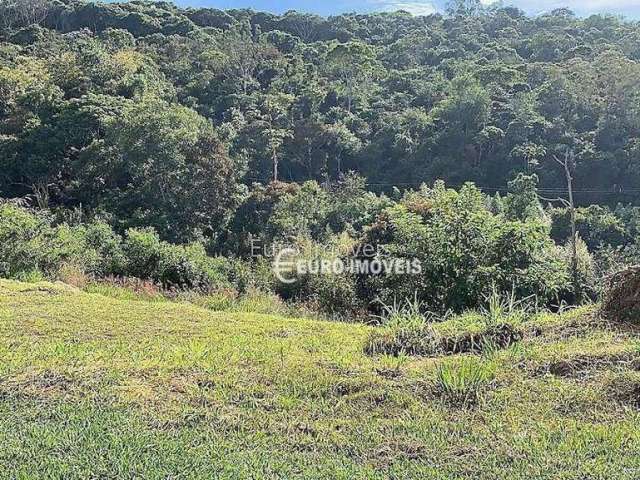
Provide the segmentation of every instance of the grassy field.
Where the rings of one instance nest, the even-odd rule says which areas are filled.
[[[524,340],[504,350],[434,358],[369,356],[362,352],[372,327],[238,312],[216,312],[185,303],[144,301],[87,293],[59,284],[26,284],[0,280],[0,478],[148,478],[463,479],[632,479],[640,477],[640,350],[637,333],[629,327],[603,324],[589,308],[562,315],[540,315],[523,323]],[[442,390],[442,377],[471,363],[487,374],[479,381],[477,401],[463,406]],[[476,328],[472,315],[451,320],[436,327],[449,333]]]

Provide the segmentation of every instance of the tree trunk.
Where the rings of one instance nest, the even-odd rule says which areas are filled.
[[[570,215],[571,231],[572,267],[572,276],[575,299],[578,304],[581,300],[581,290],[579,282],[578,267],[577,240],[576,214],[573,193],[571,165],[573,161],[573,154],[566,153],[564,165],[568,190]]]
[[[278,160],[277,155],[275,149],[274,149],[272,153],[273,167],[273,182],[277,182],[278,180]]]

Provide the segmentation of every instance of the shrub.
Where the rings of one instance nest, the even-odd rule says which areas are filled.
[[[232,289],[223,289],[205,294],[199,294],[196,292],[182,292],[178,293],[175,299],[188,302],[213,311],[224,311],[279,315],[285,316],[291,314],[294,310],[289,308],[281,298],[272,293],[261,291],[256,289],[252,289],[242,294]]]
[[[577,250],[577,274],[578,286],[580,290],[580,296],[584,299],[592,299],[596,297],[596,293],[598,289],[597,281],[595,273],[595,265],[593,257],[590,253],[586,243],[579,237],[576,244]],[[571,275],[572,261],[572,247],[570,241],[562,247],[563,259],[569,270],[569,275]],[[571,303],[575,303],[575,293],[573,287],[563,296]]]
[[[45,213],[34,211],[8,203],[0,203],[0,276],[17,278],[40,277],[58,278],[78,286],[85,285],[89,278],[132,277],[161,284],[165,288],[191,288],[203,291],[211,291],[238,285],[242,292],[255,288],[269,290],[272,279],[266,265],[257,266],[238,260],[232,261],[222,257],[209,257],[201,244],[175,245],[162,241],[153,229],[131,229],[126,232],[124,241],[105,223],[100,221],[72,226],[65,223],[54,225],[51,216]]]
[[[622,270],[640,264],[640,236],[637,241],[624,247],[612,248],[614,247],[604,247],[595,252],[593,256],[594,261],[595,277],[598,279],[607,278]],[[600,281],[596,283],[599,297],[604,294],[606,290],[606,282]]]
[[[17,275],[40,270],[41,263],[46,253],[45,238],[52,233],[48,218],[8,203],[0,203],[0,275],[7,277],[16,277]]]
[[[110,275],[117,275],[124,271],[125,259],[122,247],[122,239],[106,222],[98,221],[82,226],[86,245],[96,253],[96,262],[88,272],[97,276],[102,277]]]
[[[175,300],[192,303],[206,309],[214,311],[230,311],[237,300],[238,295],[235,290],[230,290],[225,289],[202,295],[195,292],[188,291],[184,292],[177,292]]]
[[[126,258],[125,275],[157,281],[167,288],[192,288],[207,291],[231,286],[227,274],[229,267],[227,260],[221,257],[215,258],[207,256],[205,249],[201,244],[194,243],[186,246],[174,245],[161,241],[156,232],[151,229],[138,230],[132,229],[127,231],[124,243],[124,253]]]
[[[297,238],[295,246],[296,254],[290,260],[303,263],[313,271],[305,272],[292,271],[286,274],[296,281],[290,282],[274,282],[274,289],[282,298],[313,306],[317,310],[334,318],[351,318],[366,312],[366,307],[356,293],[354,275],[347,271],[340,273],[324,267],[344,259],[353,246],[353,241],[346,233],[342,235],[332,235],[323,243],[317,243],[307,238]]]
[[[428,309],[441,312],[451,309],[458,313],[478,306],[493,284],[500,291],[514,291],[519,299],[534,295],[543,303],[554,302],[569,282],[564,258],[548,254],[555,247],[548,234],[548,226],[538,220],[510,221],[489,211],[482,193],[472,185],[467,185],[458,192],[446,188],[439,181],[433,189],[425,188],[408,194],[395,206],[385,210],[365,235],[362,244],[384,246],[386,255],[392,259],[419,260],[422,268],[419,275],[396,274],[392,272],[358,277],[358,294],[363,299],[381,298],[387,304],[395,297],[417,297]]]
[[[158,267],[160,260],[162,247],[162,243],[157,233],[152,229],[129,229],[126,233],[123,248],[126,261],[124,270],[128,276],[147,279],[156,277],[158,274]]]
[[[207,291],[231,286],[226,274],[228,268],[226,259],[219,257],[209,257],[202,245],[195,243],[184,246],[163,244],[159,261],[157,280],[167,287],[184,287]]]
[[[312,300],[320,311],[336,318],[354,317],[360,315],[365,309],[355,291],[355,282],[351,275],[344,274],[331,274],[327,275],[316,275],[311,277],[306,285],[307,301]]]
[[[623,246],[629,239],[623,221],[613,212],[609,208],[597,205],[576,209],[576,228],[581,237],[585,242],[589,250],[593,251],[605,245],[614,246]],[[570,212],[568,208],[555,208],[549,210],[552,221],[551,235],[557,243],[566,243],[571,237],[571,231]]]
[[[275,205],[266,227],[272,238],[286,239],[298,236],[304,236],[318,239],[323,237],[327,224],[327,218],[331,202],[328,192],[321,188],[316,182],[309,181],[304,183],[293,193],[282,196]]]
[[[292,314],[292,309],[288,307],[282,299],[275,294],[258,290],[252,289],[238,298],[231,308],[232,311],[250,313],[277,315],[286,316]]]
[[[270,292],[275,291],[277,281],[275,277],[271,263],[264,258],[260,258],[249,261],[236,258],[229,258],[226,262],[226,273],[229,280],[237,291],[242,294],[255,290]]]
[[[72,266],[82,272],[90,272],[96,270],[100,270],[98,266],[100,261],[98,253],[88,245],[86,241],[85,232],[83,227],[71,227],[66,224],[63,224],[51,229],[50,233],[43,239],[44,250],[40,263],[40,267],[45,274],[51,277],[56,277],[63,266]]]
[[[83,289],[89,284],[90,280],[86,273],[76,266],[69,264],[64,264],[59,268],[56,276],[58,280],[68,285],[71,285],[78,288]]]
[[[72,267],[83,273],[99,273],[111,267],[102,265],[112,262],[106,258],[105,253],[109,247],[108,244],[100,245],[105,236],[98,239],[89,236],[89,232],[96,232],[93,226],[85,226],[71,227],[65,224],[54,226],[51,219],[47,214],[5,203],[0,205],[0,275],[7,277],[14,277],[32,272],[39,272],[45,276],[56,277],[63,266]],[[105,227],[95,227],[99,230]]]
[[[30,271],[22,271],[16,274],[14,278],[20,282],[31,283],[37,283],[46,280],[44,276],[40,271],[36,270],[32,270]]]

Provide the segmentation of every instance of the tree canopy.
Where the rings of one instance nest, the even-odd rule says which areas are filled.
[[[142,225],[155,227],[165,239],[185,241],[203,235],[212,239],[233,220],[237,206],[256,183],[316,181],[329,186],[351,170],[365,177],[367,188],[381,194],[442,179],[456,187],[470,180],[489,193],[527,187],[515,181],[519,174],[537,174],[540,189],[556,191],[566,187],[551,158],[570,147],[575,153],[576,200],[579,205],[637,203],[640,198],[640,25],[604,14],[580,19],[565,9],[532,18],[512,7],[485,7],[478,1],[453,2],[445,15],[413,16],[406,12],[340,15],[328,18],[292,11],[279,15],[242,9],[180,8],[168,2],[95,3],[82,0],[27,0],[0,4],[0,197],[30,197],[42,206],[83,207],[111,219],[122,229]]]

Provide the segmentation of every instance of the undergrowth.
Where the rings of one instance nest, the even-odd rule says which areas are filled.
[[[465,318],[480,319],[477,330],[463,328],[459,331],[451,331],[447,327],[450,314],[440,317],[430,312],[424,313],[424,306],[415,300],[384,307],[382,316],[376,317],[381,325],[369,335],[364,347],[364,352],[369,355],[385,354],[390,355],[440,356],[445,354],[476,353],[507,348],[521,340],[523,336],[520,326],[530,315],[529,307],[523,302],[516,301],[513,295],[502,296],[494,288],[492,294],[486,298],[486,306],[476,313],[469,312]]]

